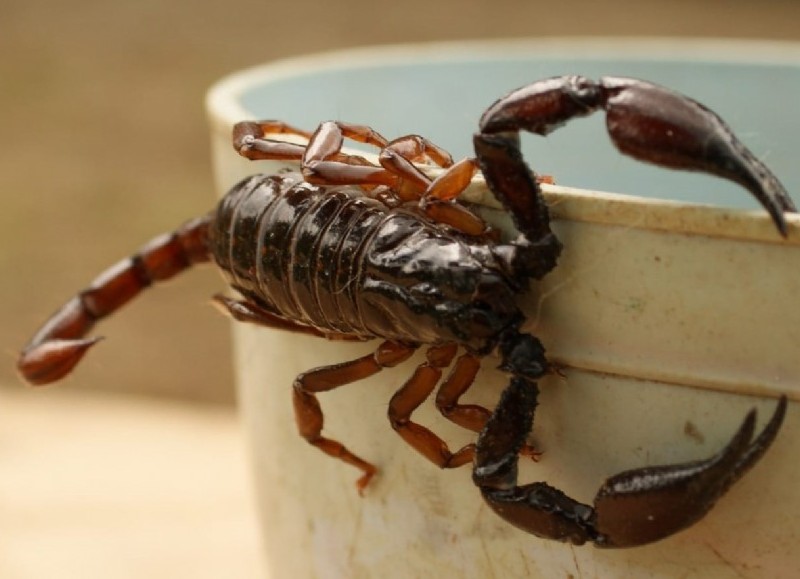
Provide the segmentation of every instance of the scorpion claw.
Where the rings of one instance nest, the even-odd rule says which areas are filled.
[[[67,375],[93,345],[103,338],[95,337],[84,339],[55,339],[44,342],[24,351],[19,358],[17,366],[19,372],[26,381],[34,385],[42,385],[56,381]]]
[[[753,194],[770,215],[777,228],[784,237],[788,234],[784,213],[797,211],[785,189],[775,176],[734,134],[728,125],[715,113],[696,101],[658,85],[634,79],[606,77],[600,80],[609,135],[620,151],[640,160],[671,168],[706,172],[728,179],[740,184]]]
[[[784,213],[797,211],[790,197],[775,175],[736,137],[731,129],[718,115],[696,101],[659,85],[631,78],[605,77],[596,82],[580,76],[564,76],[540,81],[513,91],[490,106],[482,117],[476,143],[476,152],[482,171],[497,160],[515,168],[510,177],[490,175],[486,179],[502,201],[516,190],[536,192],[536,188],[529,184],[520,187],[521,178],[514,174],[524,172],[516,136],[521,129],[545,136],[572,118],[584,116],[598,110],[605,110],[608,134],[619,151],[638,160],[668,168],[704,172],[736,182],[748,190],[768,212],[782,236],[787,236],[787,225]],[[501,144],[489,147],[490,137],[501,140]]]
[[[749,412],[739,429],[726,447],[709,459],[679,464],[643,468],[620,473],[608,479],[600,489],[595,500],[596,527],[598,535],[596,542],[600,547],[625,547],[636,546],[659,540],[690,526],[703,517],[723,494],[761,457],[771,444],[779,430],[785,414],[787,401],[782,397],[771,419],[760,435],[752,440],[755,424],[755,410]]]
[[[767,451],[781,427],[787,408],[786,396],[781,398],[771,418],[760,434],[754,439],[756,412],[751,411],[726,447],[708,459],[678,464],[647,467],[622,472],[607,479],[596,495],[593,506],[583,504],[543,482],[517,486],[517,462],[520,449],[530,431],[538,394],[536,382],[514,376],[503,394],[494,414],[489,419],[477,442],[473,478],[488,505],[502,518],[521,529],[540,537],[579,545],[591,541],[599,547],[614,548],[639,546],[665,538],[694,524],[704,516],[735,482],[739,480]]]

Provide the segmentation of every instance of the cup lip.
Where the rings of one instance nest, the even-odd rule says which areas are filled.
[[[284,58],[240,70],[222,78],[209,89],[206,99],[207,116],[213,133],[228,134],[235,122],[254,117],[241,103],[241,95],[252,87],[334,70],[406,65],[416,63],[441,63],[471,61],[487,62],[499,60],[542,60],[558,57],[574,57],[591,61],[616,58],[633,62],[679,60],[696,63],[709,62],[800,66],[800,42],[767,40],[659,37],[552,37],[541,39],[508,39],[431,42],[357,47]],[[786,238],[780,237],[766,211],[730,208],[680,201],[657,199],[567,187],[543,185],[543,191],[555,201],[554,218],[737,240],[800,245],[800,214],[785,215],[789,232]],[[471,201],[497,207],[497,202],[478,175],[466,197]]]

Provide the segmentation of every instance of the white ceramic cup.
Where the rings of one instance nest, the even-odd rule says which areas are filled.
[[[410,448],[390,428],[385,414],[390,396],[413,371],[415,360],[319,397],[326,417],[325,432],[381,469],[363,498],[355,492],[356,471],[309,446],[297,433],[290,399],[294,376],[311,368],[353,359],[373,350],[377,344],[336,343],[238,324],[235,331],[236,367],[242,413],[251,445],[267,564],[272,577],[638,577],[791,577],[800,567],[800,466],[793,450],[800,438],[800,307],[800,219],[790,216],[790,237],[781,240],[763,211],[691,205],[690,200],[726,207],[757,208],[748,193],[731,183],[705,176],[667,171],[620,157],[609,143],[601,114],[578,121],[545,139],[526,137],[523,150],[532,166],[563,184],[597,191],[548,187],[556,230],[566,249],[559,266],[523,301],[531,331],[542,339],[552,359],[566,365],[565,377],[544,380],[532,441],[544,453],[539,463],[522,459],[521,482],[543,480],[588,503],[605,477],[629,468],[706,458],[726,444],[750,408],[759,408],[759,429],[783,392],[792,400],[782,432],[766,456],[694,527],[653,545],[623,550],[576,547],[542,540],[511,527],[488,510],[471,480],[469,467],[441,472]],[[763,156],[791,193],[800,191],[800,167],[794,155],[800,140],[800,48],[796,45],[694,41],[563,41],[480,42],[362,49],[283,61],[235,74],[213,87],[208,100],[215,173],[220,195],[245,175],[280,170],[282,163],[244,161],[230,147],[231,124],[247,118],[277,118],[308,129],[332,118],[370,125],[388,137],[420,132],[459,156],[468,155],[480,112],[505,92],[537,79],[562,74],[635,76],[664,84],[693,97],[719,112],[757,155]],[[492,407],[507,380],[489,357],[467,399]],[[437,415],[430,402],[414,413],[414,419],[438,432],[454,449],[475,438]],[[477,183],[475,195],[492,205],[493,199]]]

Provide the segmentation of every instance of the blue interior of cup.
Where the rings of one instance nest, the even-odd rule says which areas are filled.
[[[672,60],[651,60],[615,58],[538,58],[526,56],[517,59],[475,58],[468,54],[463,60],[400,62],[324,70],[278,78],[249,87],[241,96],[241,105],[258,118],[278,118],[311,130],[322,120],[337,119],[371,126],[388,138],[419,132],[449,150],[456,158],[471,155],[471,137],[482,111],[504,93],[538,79],[566,74],[581,74],[595,79],[603,75],[628,76],[654,81],[689,95],[718,113],[757,156],[765,161],[799,203],[800,165],[793,152],[800,141],[800,114],[795,110],[800,99],[800,67],[790,63],[749,63]],[[535,135],[523,137],[523,150],[532,169],[553,176],[558,184],[655,198],[707,203],[721,206],[747,208],[759,207],[757,203],[736,184],[700,174],[671,171],[645,165],[620,155],[607,137],[602,111],[589,118],[576,119],[544,139]]]

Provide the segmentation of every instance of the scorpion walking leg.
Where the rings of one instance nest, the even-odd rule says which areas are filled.
[[[469,235],[479,235],[487,231],[486,223],[463,206],[452,202],[468,185],[477,167],[475,159],[465,159],[455,164],[447,151],[418,135],[405,135],[388,143],[368,127],[331,121],[322,124],[314,134],[303,159],[303,175],[311,182],[322,184],[384,185],[391,187],[399,202],[419,201],[421,211],[434,220],[451,226]],[[382,168],[362,165],[363,159],[357,157],[341,156],[340,151],[345,137],[368,143],[381,148],[379,159]],[[447,170],[433,181],[413,164],[424,161],[431,161]]]
[[[440,468],[455,468],[471,462],[474,454],[474,445],[470,444],[453,453],[441,438],[428,429],[412,421],[411,414],[430,396],[441,377],[443,368],[449,366],[457,350],[457,344],[429,348],[427,352],[427,361],[419,366],[413,375],[394,395],[389,404],[388,416],[393,429],[412,447]]]
[[[430,395],[441,378],[442,370],[450,364],[458,347],[454,345],[430,348],[427,353],[427,361],[418,367],[413,375],[395,394],[390,401],[388,415],[392,426],[408,444],[440,468],[455,468],[471,462],[474,456],[475,444],[469,444],[453,453],[442,439],[430,430],[410,420],[411,415]],[[458,359],[452,371],[437,392],[436,406],[445,417],[456,424],[474,432],[481,432],[492,412],[482,406],[458,404],[458,400],[473,383],[480,364],[478,357],[467,354]],[[537,454],[531,447],[524,445],[520,454],[536,458]]]
[[[421,210],[435,221],[449,225],[469,235],[480,235],[487,230],[486,223],[464,207],[451,202],[468,184],[477,167],[475,159],[464,159],[454,165],[450,154],[420,135],[407,135],[390,142],[370,127],[335,121],[322,122],[310,138],[307,146],[264,138],[268,133],[288,133],[308,136],[307,133],[278,121],[240,122],[234,128],[234,148],[242,155],[249,159],[299,160],[304,177],[309,182],[322,185],[388,186],[396,203],[419,200]],[[341,150],[345,137],[380,148],[379,161],[381,167],[373,165],[362,157],[343,154]],[[413,163],[431,161],[448,170],[433,181],[417,168]]]
[[[280,121],[270,120],[262,121],[246,121],[237,123],[233,129],[233,146],[239,154],[251,160],[300,160],[305,152],[305,145],[278,140],[264,138],[269,134],[292,134],[304,137],[309,139],[311,134]]]
[[[369,127],[334,121],[329,121],[321,124],[312,136],[302,161],[303,174],[309,182],[320,184],[383,185],[392,187],[401,202],[419,199],[431,184],[431,180],[415,166],[414,162],[431,161],[442,167],[450,167],[453,163],[451,156],[446,151],[419,135],[406,135],[390,142]],[[341,153],[344,138],[348,138],[380,148],[379,160],[380,168],[372,165],[362,158]]]
[[[444,417],[462,427],[477,433],[481,432],[492,412],[482,406],[460,404],[459,399],[473,384],[480,366],[480,358],[470,354],[465,354],[457,360],[451,372],[439,389],[435,401],[436,407]]]
[[[392,367],[409,358],[416,348],[392,342],[384,342],[374,353],[349,362],[314,369],[297,377],[294,383],[293,398],[296,422],[301,436],[314,446],[331,456],[347,463],[363,471],[363,476],[357,480],[357,489],[361,494],[376,472],[376,467],[352,453],[338,441],[326,438],[321,435],[324,420],[322,410],[316,395],[368,377],[387,367]]]
[[[389,142],[371,128],[334,121],[322,123],[313,134],[297,129],[279,121],[264,121],[256,122],[248,121],[235,124],[233,131],[233,146],[240,155],[252,160],[291,160],[300,161],[304,175],[308,181],[320,184],[356,184],[391,185],[397,179],[384,169],[373,165],[361,157],[341,154],[344,136],[382,148]],[[310,139],[306,145],[265,138],[268,133],[281,133],[296,134]]]
[[[154,282],[166,280],[194,264],[209,261],[207,238],[209,216],[188,222],[172,233],[155,238],[132,256],[114,265],[98,276],[88,287],[80,292],[51,316],[23,350],[17,364],[20,374],[31,384],[45,384],[58,380],[68,374],[91,346],[101,338],[84,338],[96,322],[119,309],[142,290]]]
[[[454,164],[449,153],[422,136],[416,135],[407,135],[398,138],[385,145],[380,152],[379,159],[380,165],[395,177],[393,190],[399,202],[418,201],[420,211],[436,222],[448,225],[466,234],[476,236],[484,234],[488,228],[486,222],[462,205],[453,202],[456,198],[469,184],[477,168],[477,161],[473,158],[466,158]],[[414,165],[415,162],[432,162],[446,170],[433,181]]]

